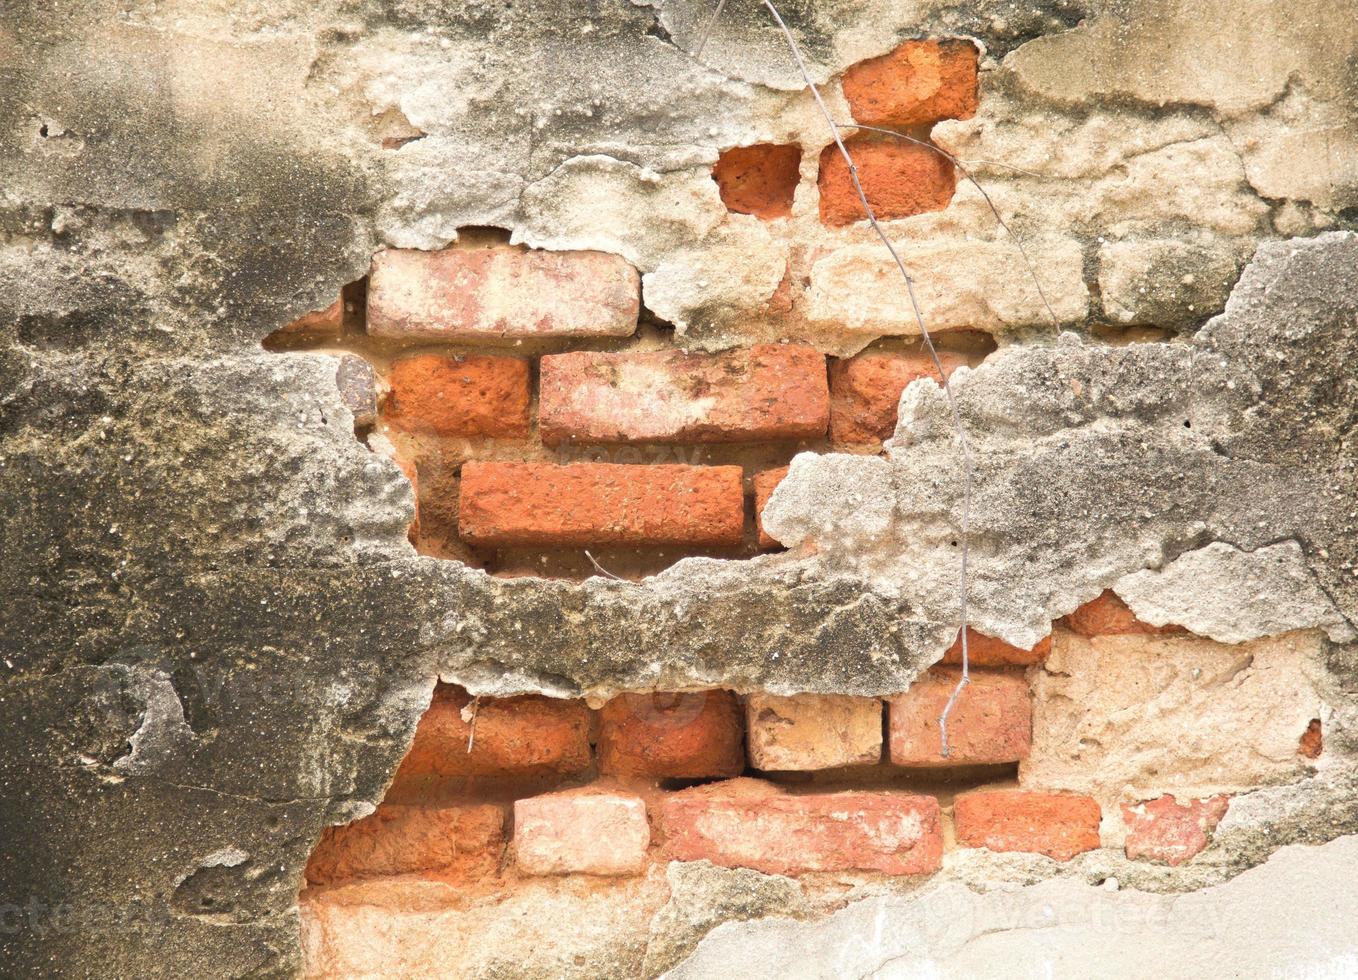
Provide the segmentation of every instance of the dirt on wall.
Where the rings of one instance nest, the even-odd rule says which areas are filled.
[[[367,277],[382,250],[445,250],[470,228],[500,228],[514,247],[608,253],[633,268],[651,348],[709,355],[792,341],[836,362],[916,343],[918,328],[866,223],[822,220],[824,122],[761,5],[730,2],[698,55],[712,3],[488,3],[380,0],[260,3],[102,1],[11,4],[0,17],[0,645],[0,952],[6,976],[289,976],[324,965],[326,928],[389,935],[377,973],[429,970],[419,937],[450,976],[705,976],[752,956],[786,975],[865,975],[910,955],[974,976],[972,936],[1021,943],[1024,924],[982,896],[1002,885],[1035,904],[1107,894],[1150,917],[1153,902],[1203,887],[1220,949],[1246,950],[1256,890],[1307,910],[1319,961],[1354,955],[1338,883],[1353,866],[1358,597],[1358,235],[1357,7],[1234,0],[1210,16],[1183,0],[1072,3],[790,2],[783,11],[837,120],[854,116],[842,73],[926,37],[973,44],[980,98],[919,134],[964,162],[1025,247],[1026,259],[968,180],[884,225],[913,273],[929,327],[993,338],[951,376],[973,452],[971,623],[1021,653],[1053,637],[1045,661],[1020,663],[1036,700],[1024,761],[974,782],[1087,796],[1103,809],[1097,845],[1061,862],[984,830],[968,844],[946,788],[934,876],[776,874],[711,835],[673,861],[658,838],[634,876],[605,887],[589,875],[537,876],[489,901],[450,908],[438,882],[419,882],[387,911],[369,894],[298,912],[305,867],[320,841],[381,804],[439,687],[489,699],[538,694],[577,705],[590,779],[611,700],[638,691],[905,698],[956,639],[961,470],[942,391],[925,381],[908,387],[884,450],[786,452],[789,472],[761,509],[764,529],[786,549],[728,556],[688,558],[644,578],[505,576],[414,549],[415,492],[395,460],[357,439],[331,348],[265,351],[263,340]],[[791,203],[764,214],[728,208],[712,171],[726,150],[800,146]],[[1201,831],[1204,849],[1183,863],[1132,858],[1123,838],[1152,805]],[[1147,627],[1178,627],[1192,635],[1074,628],[1110,591]],[[826,786],[860,794],[914,779],[893,771]],[[659,784],[635,794],[659,811],[700,786]],[[520,790],[477,786],[474,805],[513,809]],[[750,767],[738,748],[730,766],[679,780],[734,776]],[[915,947],[863,939],[887,921]],[[517,873],[492,818],[498,876]],[[725,737],[751,739],[750,698]],[[921,925],[923,907],[971,910]]]

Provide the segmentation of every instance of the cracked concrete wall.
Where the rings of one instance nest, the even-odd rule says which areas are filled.
[[[356,443],[326,355],[266,355],[261,338],[361,276],[379,246],[442,247],[468,225],[502,226],[529,246],[612,250],[639,266],[645,304],[689,346],[710,349],[787,336],[842,354],[915,327],[878,291],[882,262],[863,226],[827,232],[816,219],[815,158],[829,137],[757,4],[732,2],[700,61],[693,53],[710,5],[693,2],[460,4],[415,0],[255,3],[102,1],[10,4],[0,19],[0,575],[3,603],[0,773],[5,973],[288,976],[300,967],[296,896],[303,864],[322,827],[367,813],[383,793],[438,675],[481,692],[603,696],[621,690],[697,687],[874,694],[903,690],[955,635],[959,468],[938,389],[912,385],[888,457],[799,457],[766,516],[793,553],[736,563],[691,559],[642,584],[503,580],[413,553],[405,539],[412,498],[400,471]],[[919,281],[930,324],[993,329],[1003,348],[980,368],[953,376],[977,457],[973,597],[976,626],[1025,647],[1047,633],[1050,621],[1111,586],[1139,611],[1223,638],[1263,630],[1323,628],[1316,685],[1339,755],[1299,784],[1239,797],[1201,868],[1147,872],[1166,891],[1215,884],[1291,840],[1317,844],[1354,831],[1352,764],[1358,603],[1353,361],[1358,357],[1358,153],[1354,4],[1232,2],[1211,16],[1175,0],[1031,3],[788,3],[788,17],[840,117],[839,70],[916,35],[973,36],[984,49],[981,111],[933,134],[968,163],[1029,250],[1065,334],[1059,336],[981,196],[964,182],[948,210],[890,223]],[[791,218],[776,228],[724,210],[708,172],[720,148],[763,140],[801,142],[804,171]],[[1206,593],[1173,584],[1220,546],[1254,555],[1290,542],[1285,576],[1254,568]],[[1098,341],[1103,324],[1156,326],[1178,342],[1118,348]],[[1016,860],[976,870],[971,883],[1054,873]],[[1240,587],[1279,599],[1240,618]],[[1111,859],[1100,850],[1068,872],[1092,880]],[[794,287],[790,313],[768,302],[785,278]]]

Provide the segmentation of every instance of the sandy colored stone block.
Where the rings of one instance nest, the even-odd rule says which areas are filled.
[[[970,40],[909,40],[885,55],[860,62],[847,69],[843,78],[843,90],[855,120],[865,124],[891,128],[926,124],[945,119],[968,119],[976,113],[978,99],[977,48]]]
[[[1156,799],[1132,805],[1123,804],[1122,814],[1126,829],[1125,852],[1128,859],[1161,861],[1171,866],[1179,865],[1201,852],[1210,840],[1210,834],[1225,815],[1229,805],[1229,797],[1221,795],[1205,799],[1180,799],[1168,794]]]
[[[808,694],[783,697],[765,694],[750,694],[745,701],[748,758],[753,768],[770,771],[818,770],[847,766],[876,765],[882,758],[882,702],[878,698]]]
[[[1129,634],[1088,638],[1058,630],[1047,662],[1033,672],[1033,740],[1031,754],[1020,766],[1020,785],[1089,793],[1107,801],[1119,798],[1151,799],[1171,790],[1177,796],[1203,798],[1290,780],[1303,772],[1306,762],[1297,752],[1299,738],[1322,707],[1310,677],[1321,655],[1324,634],[1308,630],[1231,646],[1196,637]]]
[[[601,710],[598,746],[599,772],[610,775],[656,778],[709,778],[737,776],[744,768],[740,706],[732,692],[720,690],[688,692],[664,692],[625,694],[610,700]]]
[[[607,876],[638,874],[644,869],[651,834],[644,801],[638,796],[586,789],[550,794],[517,800],[514,805],[514,848],[517,866],[527,874],[542,875],[578,873]]]
[[[1079,853],[1099,848],[1100,806],[1094,799],[1080,794],[1036,792],[1017,790],[978,790],[958,795],[954,802],[954,821],[959,844],[997,851],[1018,851],[1040,853],[1064,862]]]
[[[969,685],[958,698],[949,720],[949,757],[942,756],[938,720],[962,673],[954,667],[936,667],[922,675],[908,691],[888,700],[888,722],[890,762],[905,766],[937,766],[1008,763],[1026,758],[1032,739],[1032,712],[1027,679],[1019,671],[973,671]]]
[[[934,797],[890,792],[850,792],[791,795],[758,780],[740,779],[672,793],[661,802],[660,818],[670,857],[686,861],[707,860],[723,866],[749,868],[771,874],[797,874],[816,871],[867,870],[899,875],[932,873],[941,866],[942,842],[939,806]]]
[[[854,161],[863,192],[877,220],[891,220],[945,209],[951,200],[957,184],[952,165],[937,153],[916,144],[882,138],[850,137],[844,143]],[[820,219],[827,226],[840,227],[867,220],[859,196],[838,146],[832,143],[822,151],[818,176]]]
[[[473,881],[496,872],[504,842],[504,812],[500,806],[488,804],[441,806],[411,806],[384,804],[369,816],[349,824],[326,828],[307,864],[306,879],[311,885],[328,885],[352,879],[426,872],[445,880]]]
[[[717,183],[722,201],[729,211],[755,216],[767,220],[790,215],[800,175],[801,147],[797,144],[766,144],[732,148],[722,151],[713,170],[713,178]]]
[[[389,249],[375,255],[370,275],[367,312],[369,335],[405,339],[425,338],[442,340],[563,336],[630,336],[636,329],[640,300],[639,278],[636,269],[618,255],[588,251],[549,252],[500,246],[436,251]]]
[[[458,524],[460,538],[471,544],[497,547],[520,545],[582,546],[616,544],[728,547],[740,544],[744,531],[743,471],[737,466],[638,465],[595,463],[570,464],[469,462],[462,467]]]
[[[868,351],[849,358],[832,361],[830,365],[830,438],[833,443],[853,445],[879,444],[893,435],[896,427],[898,406],[902,392],[914,380],[925,378],[938,382],[938,372],[931,357],[925,352]],[[951,352],[940,352],[939,357],[947,374],[966,363],[965,357]]]
[[[530,432],[531,377],[528,360],[514,357],[473,355],[457,356],[422,354],[397,359],[391,366],[389,377],[390,390],[382,414],[387,423],[406,432],[444,436],[524,438]]]
[[[577,352],[542,357],[538,422],[543,441],[551,446],[571,442],[723,442],[818,438],[824,436],[828,420],[828,390],[824,355],[809,347],[789,344],[764,344],[717,354],[691,354],[678,350],[613,353]]]

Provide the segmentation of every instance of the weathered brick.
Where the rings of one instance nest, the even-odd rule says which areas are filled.
[[[457,356],[423,354],[399,358],[392,364],[389,377],[390,389],[383,411],[386,422],[405,431],[446,436],[522,438],[530,432],[531,375],[528,362],[522,358],[479,355]]]
[[[504,843],[504,814],[499,806],[487,804],[443,806],[411,806],[384,804],[368,817],[346,825],[326,828],[306,867],[306,880],[313,885],[325,885],[351,879],[423,872],[445,879],[473,881],[496,872]]]
[[[1157,627],[1140,621],[1121,598],[1111,588],[1066,616],[1060,622],[1074,632],[1086,637],[1127,634],[1182,634],[1186,632],[1182,627],[1171,625]]]
[[[904,43],[888,54],[860,62],[847,69],[843,78],[843,90],[855,120],[865,124],[891,128],[926,124],[946,119],[968,119],[976,113],[978,100],[977,68],[978,50],[972,42],[964,40],[912,40]]]
[[[863,870],[902,875],[931,873],[940,867],[943,843],[938,801],[932,797],[901,793],[860,791],[793,795],[756,780],[740,779],[672,793],[661,802],[660,819],[669,856],[678,860],[708,860],[718,865],[749,868],[771,874],[796,874],[805,872]]]
[[[955,178],[951,164],[926,147],[904,142],[854,136],[845,143],[855,162],[864,194],[879,220],[902,218],[946,208],[955,192]],[[847,167],[836,145],[832,143],[821,153],[818,183],[820,194],[820,219],[826,226],[839,227],[867,220]]]
[[[744,502],[741,467],[732,466],[637,465],[596,463],[560,464],[469,462],[462,467],[458,532],[467,543],[492,546],[531,545],[584,546],[610,544],[678,545],[719,547],[739,545],[744,533]]]
[[[1172,795],[1165,795],[1153,800],[1121,807],[1126,828],[1125,851],[1128,859],[1162,861],[1174,867],[1198,854],[1209,842],[1211,833],[1225,815],[1229,805],[1229,796],[1219,795],[1204,799],[1187,799],[1181,802]]]
[[[718,185],[720,197],[728,210],[769,220],[790,215],[800,175],[801,146],[797,144],[757,144],[751,146],[735,147],[722,151],[713,170],[713,177]]]
[[[700,692],[628,694],[612,699],[601,710],[597,751],[600,772],[611,775],[663,778],[712,778],[738,775],[744,768],[740,706],[729,691],[709,690]]]
[[[428,778],[472,776],[528,776],[580,772],[591,764],[590,743],[591,714],[585,703],[531,695],[507,698],[481,698],[473,708],[471,698],[461,689],[441,685],[418,725],[413,742],[395,777],[397,785]],[[471,739],[473,716],[475,720],[475,739]]]
[[[1010,671],[972,671],[970,683],[956,701],[948,724],[950,756],[942,757],[938,719],[959,678],[961,670],[947,667],[932,669],[916,681],[907,692],[888,700],[890,762],[905,766],[929,766],[1008,763],[1026,758],[1032,739],[1032,712],[1028,684],[1022,673]]]
[[[544,442],[550,446],[570,442],[723,442],[823,437],[828,422],[828,388],[823,354],[799,345],[763,344],[719,354],[690,354],[677,350],[617,353],[576,352],[542,357],[538,424]]]
[[[1080,853],[1099,847],[1100,806],[1092,797],[1069,793],[1049,793],[1018,790],[978,790],[958,795],[954,802],[954,821],[958,844],[998,851],[1017,851],[1041,853],[1058,860],[1065,861]]]
[[[627,336],[635,332],[640,300],[638,273],[619,256],[598,252],[548,252],[498,246],[437,251],[390,249],[374,257],[369,284],[367,315],[368,334],[381,337],[445,339],[522,338],[536,336]]]
[[[755,509],[758,534],[758,543],[761,548],[775,548],[780,546],[779,542],[765,532],[762,522],[762,513],[776,487],[788,473],[789,467],[785,466],[759,472],[752,478],[755,497]]]
[[[1307,759],[1316,759],[1321,755],[1323,748],[1323,732],[1321,720],[1317,718],[1311,720],[1299,740],[1298,749],[1298,754]]]
[[[586,789],[548,794],[516,801],[514,805],[514,848],[518,867],[527,874],[544,875],[579,873],[611,876],[636,874],[643,870],[650,841],[650,830],[644,802],[639,796]]]
[[[282,334],[323,337],[339,336],[342,328],[344,308],[342,297],[325,308],[309,311],[278,330]]]
[[[937,369],[927,352],[868,351],[850,358],[831,361],[829,370],[830,402],[829,430],[831,441],[838,444],[877,444],[894,435],[901,394],[910,383],[922,377],[938,381]],[[967,361],[960,354],[940,352],[939,357],[948,376]]]
[[[805,694],[793,696],[750,694],[745,701],[748,759],[754,768],[767,771],[817,770],[843,766],[874,765],[882,760],[882,702],[876,698],[835,695]]]
[[[1045,637],[1027,651],[998,639],[980,633],[968,627],[968,653],[971,667],[996,667],[1029,666],[1043,662],[1051,649],[1051,636]],[[940,663],[947,665],[960,665],[962,661],[961,654],[961,641],[960,636],[945,653]]]

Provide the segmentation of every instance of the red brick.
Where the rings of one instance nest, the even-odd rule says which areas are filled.
[[[540,875],[579,873],[610,876],[637,874],[644,869],[650,838],[650,830],[644,801],[639,796],[586,789],[548,794],[516,801],[514,805],[514,840],[517,865],[524,873]]]
[[[1125,843],[1126,856],[1133,860],[1143,859],[1163,862],[1175,867],[1195,856],[1207,845],[1211,833],[1225,815],[1229,805],[1229,797],[1221,795],[1205,799],[1190,799],[1181,803],[1172,795],[1165,795],[1151,801],[1122,806],[1122,814],[1127,831]]]
[[[1105,590],[1100,596],[1081,606],[1060,621],[1072,631],[1087,637],[1121,634],[1174,634],[1187,632],[1181,627],[1173,625],[1158,627],[1140,621],[1125,603],[1111,590]]]
[[[794,345],[766,344],[714,355],[668,350],[634,353],[576,352],[542,357],[539,425],[543,441],[550,446],[572,441],[599,442],[720,442],[812,438],[824,436],[828,419],[828,391],[824,356],[811,348]]]
[[[776,548],[781,546],[778,541],[765,532],[762,522],[762,512],[776,487],[788,473],[789,467],[785,466],[759,472],[753,478],[756,520],[758,531],[758,543],[761,548]]]
[[[325,308],[311,311],[282,327],[279,332],[291,335],[322,336],[338,336],[341,331],[343,315],[343,299],[337,299]]]
[[[830,403],[829,429],[831,441],[838,444],[879,444],[894,434],[901,394],[910,383],[923,377],[938,382],[937,369],[926,352],[868,351],[847,359],[832,361],[829,369]],[[960,354],[940,352],[939,357],[948,375],[967,362]]]
[[[1323,734],[1321,720],[1317,718],[1310,721],[1307,728],[1299,740],[1298,753],[1303,757],[1309,759],[1316,759],[1321,755],[1323,748]]]
[[[904,43],[888,54],[860,62],[847,69],[843,78],[843,90],[855,120],[865,124],[891,128],[926,124],[946,119],[968,119],[976,113],[978,100],[977,68],[978,50],[972,42],[964,40],[913,40]]]
[[[968,653],[971,667],[996,667],[1029,666],[1043,662],[1051,650],[1051,636],[1045,637],[1028,651],[975,631],[968,627]],[[961,654],[960,636],[946,652],[940,663],[947,665],[960,665],[962,661]]]
[[[384,804],[368,817],[346,825],[326,828],[304,872],[310,885],[324,885],[350,879],[424,872],[446,880],[474,881],[496,872],[504,844],[504,814],[499,806],[485,804],[435,807]]]
[[[984,847],[994,851],[1018,851],[1040,853],[1064,862],[1079,853],[1099,848],[1100,807],[1094,799],[1079,794],[1034,792],[1018,790],[978,790],[958,795],[954,802],[954,820],[958,844],[973,847]]]
[[[901,875],[932,873],[940,868],[943,845],[938,801],[932,797],[891,792],[861,791],[792,795],[755,780],[742,779],[676,792],[661,802],[660,819],[669,856],[680,861],[705,860],[727,867],[744,867],[771,874],[859,870]]]
[[[678,693],[628,694],[612,699],[601,709],[598,748],[599,772],[611,775],[663,778],[712,778],[738,775],[744,767],[740,706],[729,691],[710,690]]]
[[[739,466],[636,465],[595,463],[559,464],[469,462],[462,467],[458,532],[468,544],[495,546],[528,545],[582,546],[612,544],[683,545],[697,547],[736,546],[742,541],[744,522],[743,474]]]
[[[722,151],[713,170],[713,177],[718,185],[720,196],[728,210],[769,220],[790,215],[800,175],[801,146],[797,144],[757,144],[751,146],[735,147]]]
[[[938,719],[959,678],[961,670],[945,667],[932,669],[917,680],[908,691],[889,700],[889,735],[891,763],[906,766],[931,766],[1008,763],[1026,759],[1031,746],[1032,714],[1029,686],[1022,673],[1014,671],[973,671],[969,685],[958,698],[948,722],[950,757],[942,757]]]
[[[640,298],[638,273],[625,259],[607,253],[583,251],[567,252],[530,251],[508,246],[437,251],[387,250],[374,256],[368,291],[368,334],[379,337],[453,339],[516,338],[539,336],[629,336],[636,330]]]
[[[955,178],[951,163],[924,146],[876,138],[852,137],[845,143],[854,160],[865,195],[879,221],[943,210],[951,201],[955,188]],[[866,219],[847,167],[836,145],[832,143],[821,153],[818,183],[820,194],[820,219],[825,225],[833,227],[845,226]]]
[[[450,436],[522,438],[530,432],[531,379],[528,362],[522,358],[478,355],[458,356],[423,354],[398,359],[390,369],[390,390],[384,406],[384,419],[390,424],[408,432]]]
[[[396,784],[430,777],[495,776],[526,776],[581,772],[591,764],[590,743],[591,714],[584,703],[530,695],[515,698],[481,698],[475,708],[475,740],[471,740],[471,698],[459,688],[441,685],[418,725],[414,740],[396,775]]]

